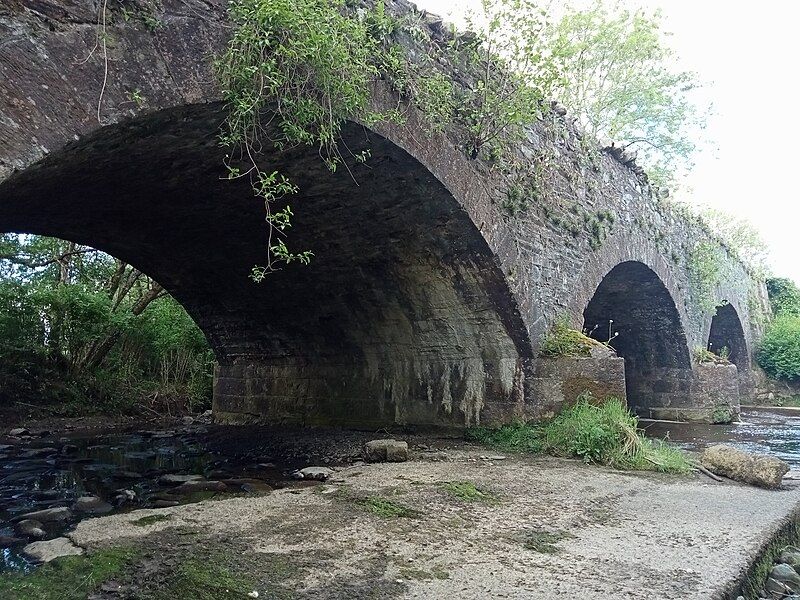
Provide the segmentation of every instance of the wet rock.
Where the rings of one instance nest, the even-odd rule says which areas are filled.
[[[77,445],[71,444],[64,444],[61,448],[60,453],[65,455],[72,454],[78,452],[79,448]]]
[[[65,507],[56,507],[32,512],[21,516],[20,520],[30,519],[39,521],[44,523],[51,522],[65,521],[71,518],[72,514],[69,508]]]
[[[131,471],[119,471],[112,474],[112,479],[125,480],[138,480],[143,478],[143,475],[139,473]]]
[[[153,502],[152,505],[155,508],[169,508],[177,506],[180,504],[179,501],[175,500],[158,499]]]
[[[16,545],[21,543],[25,540],[22,538],[14,537],[10,536],[0,535],[0,548],[8,547]]]
[[[331,477],[333,473],[331,469],[324,467],[307,467],[297,471],[302,477],[296,477],[300,479],[321,481],[325,481]]]
[[[23,554],[32,559],[38,562],[47,562],[63,556],[78,555],[83,554],[83,549],[75,545],[67,537],[60,537],[52,540],[44,541],[40,541],[29,544],[23,548]]]
[[[45,448],[31,449],[19,455],[24,458],[37,458],[49,456],[59,453],[57,449],[52,447],[46,447]]]
[[[43,524],[39,521],[32,519],[26,519],[17,523],[14,528],[15,533],[24,537],[34,539],[42,539],[47,536],[43,528]]]
[[[158,478],[158,484],[166,486],[176,486],[190,482],[198,481],[202,481],[204,478],[200,475],[167,474]]]
[[[734,480],[770,489],[774,489],[780,486],[783,477],[789,470],[789,465],[785,461],[772,457],[748,453],[724,444],[712,445],[705,450],[702,456],[702,462],[705,467],[716,474],[724,476]]]
[[[13,437],[19,437],[28,436],[30,435],[30,431],[28,429],[24,428],[14,428],[9,431],[9,435]]]
[[[114,504],[119,506],[135,501],[137,497],[137,493],[132,490],[126,489],[120,489],[116,490],[116,494],[114,498]]]
[[[79,513],[99,515],[100,514],[105,514],[113,510],[113,506],[100,498],[95,496],[84,496],[78,498],[72,506],[72,510]]]
[[[364,457],[367,462],[403,462],[408,460],[408,446],[406,442],[392,439],[383,439],[381,440],[373,440],[366,443],[364,447]]]
[[[0,444],[0,452],[6,452],[13,449],[14,447],[13,445],[5,444]]]
[[[220,481],[209,481],[199,480],[197,481],[188,481],[174,488],[173,493],[185,495],[197,492],[207,491],[216,492],[223,492],[228,491],[228,487]]]

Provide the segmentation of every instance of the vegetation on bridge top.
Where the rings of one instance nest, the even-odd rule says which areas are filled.
[[[770,300],[775,317],[768,326],[757,352],[757,359],[762,368],[772,377],[792,381],[800,381],[800,289],[789,279],[770,279],[767,283]]]

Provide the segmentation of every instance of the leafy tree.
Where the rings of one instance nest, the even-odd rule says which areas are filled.
[[[36,403],[74,399],[77,407],[105,403],[108,409],[127,408],[147,397],[156,397],[205,402],[209,395],[211,354],[203,335],[185,312],[157,283],[129,265],[94,249],[61,240],[36,236],[1,235],[0,240],[0,401]]]
[[[560,64],[563,74],[562,84],[556,92],[557,98],[572,111],[589,134],[596,137],[608,137],[639,153],[656,179],[662,178],[679,166],[688,162],[696,147],[697,128],[703,127],[705,116],[690,98],[691,91],[698,86],[695,74],[675,68],[676,57],[667,44],[660,11],[648,14],[641,10],[632,11],[619,4],[597,0],[587,9],[567,8],[562,17],[549,28],[547,35],[554,57]]]
[[[767,264],[768,254],[768,247],[754,226],[749,222],[717,209],[705,208],[700,211],[700,217],[710,232],[724,243],[751,271],[757,278],[762,278],[770,271]]]
[[[768,326],[757,353],[757,359],[762,368],[772,377],[793,380],[800,380],[800,316],[789,314],[779,314]]]
[[[800,289],[792,280],[785,278],[768,278],[766,283],[770,304],[775,315],[786,315],[800,317]]]

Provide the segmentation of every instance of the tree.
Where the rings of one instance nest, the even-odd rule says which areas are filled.
[[[590,136],[611,138],[637,153],[656,180],[662,179],[681,165],[686,166],[696,148],[695,139],[705,120],[705,111],[700,111],[689,95],[698,85],[695,74],[675,68],[676,56],[667,44],[660,11],[648,14],[641,10],[631,11],[616,3],[610,5],[602,0],[596,0],[588,10],[568,8],[561,18],[550,27],[547,34],[553,55],[560,64],[564,78],[555,96],[575,115]]]
[[[756,277],[761,278],[765,277],[769,271],[768,262],[768,247],[755,227],[748,221],[734,216],[724,211],[710,208],[704,208],[699,211],[700,217],[710,231],[724,243],[751,271]]]

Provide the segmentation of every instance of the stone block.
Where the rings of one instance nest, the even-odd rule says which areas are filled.
[[[408,446],[406,442],[392,439],[383,439],[381,440],[373,440],[366,443],[364,447],[364,459],[368,462],[404,462],[408,460]]]

